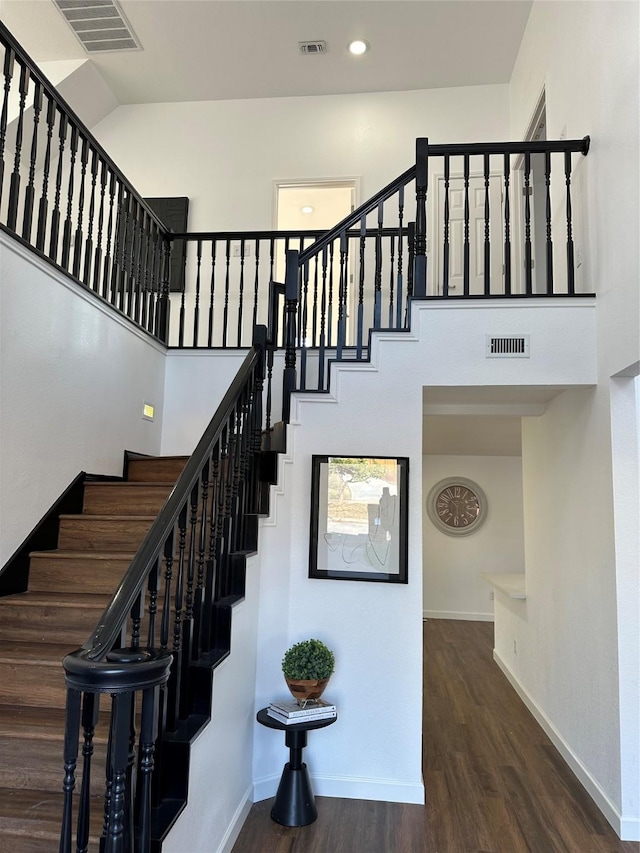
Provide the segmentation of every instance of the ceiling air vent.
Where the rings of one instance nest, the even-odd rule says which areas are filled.
[[[502,336],[500,337],[488,335],[486,346],[486,357],[503,358],[529,358],[530,354],[530,335],[508,336]]]
[[[54,0],[55,4],[87,52],[92,53],[141,49],[139,41],[114,0]]]
[[[325,41],[320,40],[318,41],[299,42],[299,50],[301,54],[306,55],[323,54],[327,52],[327,46]]]

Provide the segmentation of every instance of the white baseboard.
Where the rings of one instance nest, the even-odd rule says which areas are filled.
[[[343,777],[315,775],[311,774],[312,787],[316,796],[416,804],[424,805],[425,801],[425,792],[423,783],[399,782],[395,781],[354,777]],[[254,802],[270,798],[276,795],[280,775],[263,778],[255,782],[253,796]]]
[[[623,818],[618,810],[605,793],[543,711],[532,698],[500,655],[494,649],[493,658],[519,696],[551,741],[567,764],[621,840],[632,841],[640,841],[640,818]]]
[[[216,853],[231,853],[234,845],[239,835],[245,821],[253,804],[252,795],[252,787],[249,787],[241,801],[230,823],[220,844],[217,849]]]
[[[494,612],[489,613],[475,612],[468,612],[425,610],[423,612],[423,619],[449,619],[454,620],[481,621],[494,622]]]

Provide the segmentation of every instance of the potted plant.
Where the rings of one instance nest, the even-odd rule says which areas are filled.
[[[324,643],[317,639],[310,639],[294,644],[286,651],[282,661],[282,670],[289,689],[296,700],[302,702],[318,699],[324,690],[335,667],[335,658],[333,653]]]

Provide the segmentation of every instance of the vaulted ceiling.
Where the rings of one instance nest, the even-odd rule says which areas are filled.
[[[531,0],[341,0],[120,0],[119,5],[142,46],[141,50],[92,54],[90,58],[120,104],[334,94],[508,83],[531,6]],[[0,17],[36,62],[89,57],[52,0],[0,0]],[[326,40],[327,50],[323,55],[301,56],[297,43],[310,40]],[[372,49],[356,59],[347,53],[346,44],[355,37],[367,39]]]

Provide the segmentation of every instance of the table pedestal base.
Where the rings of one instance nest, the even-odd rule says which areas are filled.
[[[287,826],[305,826],[317,820],[317,810],[306,764],[302,762],[301,766],[293,767],[288,761],[284,768],[273,807],[271,813],[271,817],[276,823]]]

